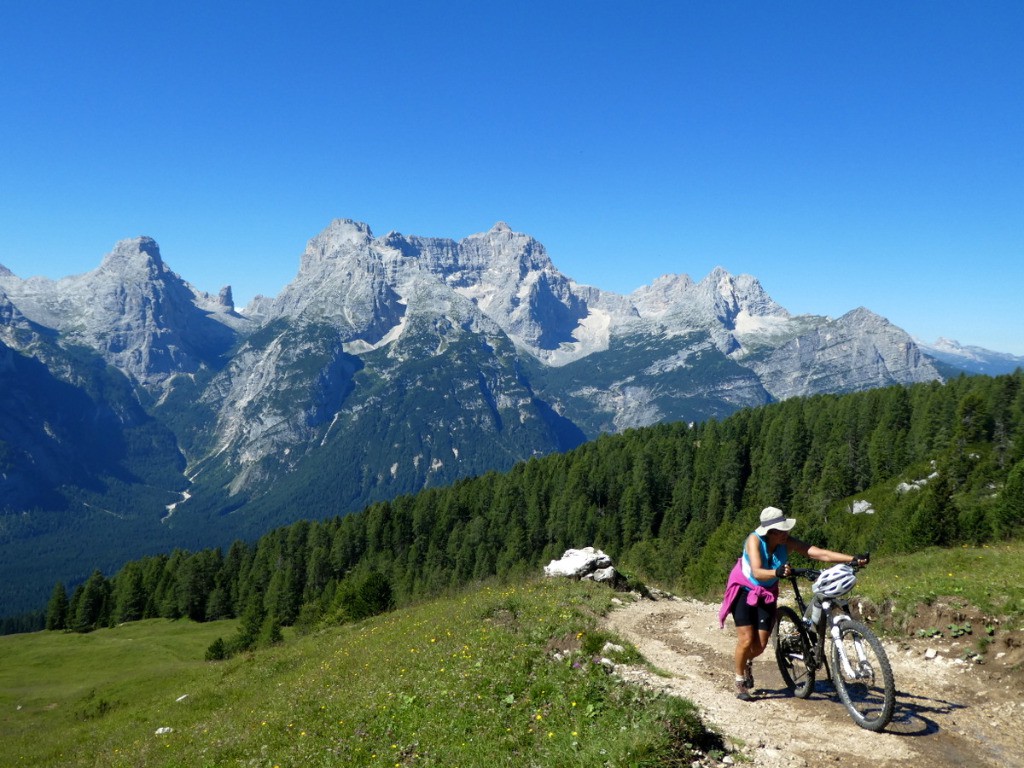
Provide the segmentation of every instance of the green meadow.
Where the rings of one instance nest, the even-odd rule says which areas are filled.
[[[144,621],[82,635],[52,632],[0,637],[0,737],[8,764],[40,766],[504,766],[689,765],[694,746],[713,751],[721,743],[705,730],[690,703],[652,694],[618,683],[595,661],[611,638],[598,629],[598,617],[609,609],[614,592],[592,584],[542,580],[514,586],[489,585],[366,620],[301,636],[287,635],[284,644],[219,662],[203,661],[210,642],[235,630],[232,622]],[[610,656],[617,661],[637,660],[636,651],[628,647]]]
[[[619,640],[601,630],[598,619],[610,609],[615,592],[594,583],[540,579],[514,585],[493,582],[359,622],[323,628],[301,636],[287,629],[284,643],[215,663],[203,659],[212,641],[233,635],[238,623],[145,620],[85,634],[50,632],[0,637],[0,733],[5,765],[44,766],[447,766],[688,766],[696,749],[714,754],[722,749],[721,737],[707,731],[690,703],[642,691],[616,681],[595,659],[603,654],[618,662],[641,661],[632,646],[616,652],[604,650],[607,642]],[[889,601],[906,615],[937,600],[957,599],[1001,620],[999,632],[1024,629],[1024,542],[970,548],[930,549],[914,554],[876,558],[858,581],[857,593],[877,603]]]

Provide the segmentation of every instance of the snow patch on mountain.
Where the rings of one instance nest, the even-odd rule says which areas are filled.
[[[528,350],[538,359],[548,365],[556,367],[565,365],[597,352],[607,350],[610,342],[612,325],[612,317],[608,312],[592,307],[588,313],[571,332],[572,340],[560,343],[556,350]]]
[[[356,339],[342,344],[342,349],[349,354],[358,355],[367,353],[388,345],[400,337],[404,331],[408,324],[408,315],[403,313],[398,323],[390,329],[376,342],[370,343],[361,339]]]

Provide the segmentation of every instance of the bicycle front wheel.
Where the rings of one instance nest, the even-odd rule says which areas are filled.
[[[870,731],[880,731],[891,721],[895,704],[895,683],[889,660],[880,641],[868,627],[854,619],[839,622],[840,639],[831,643],[831,675],[840,698],[857,724]]]
[[[801,698],[809,697],[814,688],[815,671],[813,665],[808,663],[811,657],[811,648],[808,632],[794,610],[788,606],[780,606],[777,611],[776,624],[773,630],[776,659],[785,684],[793,691],[794,696]]]

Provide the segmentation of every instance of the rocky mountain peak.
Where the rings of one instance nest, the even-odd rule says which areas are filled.
[[[860,324],[866,324],[877,325],[881,324],[890,325],[889,321],[883,317],[862,306],[849,311],[838,320],[851,325]]]
[[[649,318],[659,318],[679,307],[682,298],[692,291],[694,284],[689,275],[683,274],[667,274],[659,277],[651,284],[637,289],[630,296],[640,315]]]
[[[338,259],[368,245],[373,239],[373,233],[367,224],[349,219],[335,219],[324,230],[309,241],[300,263],[300,273],[313,268],[317,264],[327,260]]]
[[[218,303],[227,310],[233,312],[235,309],[233,298],[232,289],[230,285],[222,287],[218,295]]]
[[[717,267],[695,286],[695,293],[700,296],[705,307],[728,329],[732,329],[741,313],[754,317],[786,315],[789,314],[766,293],[758,280],[751,275],[742,275],[735,277],[721,267]]]
[[[937,349],[951,351],[959,351],[963,349],[962,345],[956,340],[945,337],[939,337],[932,346]]]
[[[165,267],[158,244],[152,238],[143,236],[119,241],[115,245],[114,249],[106,256],[99,269],[121,273],[135,272],[154,277],[164,271]]]
[[[234,341],[234,330],[224,322],[230,315],[230,290],[219,304],[195,290],[164,264],[157,242],[148,236],[119,240],[95,271],[54,281],[37,277],[25,282],[12,276],[4,278],[9,297],[26,319],[98,352],[106,361],[146,387],[156,387],[180,372],[193,373],[204,365],[214,365]]]
[[[544,246],[530,235],[513,231],[504,222],[500,222],[487,232],[471,235],[459,242],[460,260],[462,267],[482,274],[489,272],[494,276],[498,273],[517,274],[521,280],[530,271],[557,271],[554,266]]]
[[[925,353],[943,362],[968,372],[995,375],[1010,373],[1024,366],[1024,356],[1016,356],[1011,354],[996,352],[972,345],[963,345],[957,340],[940,336],[932,345],[919,340],[915,340]]]

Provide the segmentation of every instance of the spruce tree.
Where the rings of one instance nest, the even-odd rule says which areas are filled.
[[[51,595],[48,605],[46,617],[46,629],[53,631],[67,629],[69,602],[67,593],[63,582],[57,582]]]
[[[140,620],[144,617],[147,597],[144,587],[142,570],[138,563],[129,563],[118,575],[115,581],[114,600],[115,622],[120,623]]]
[[[109,583],[100,570],[95,570],[86,582],[76,607],[75,615],[71,617],[71,628],[76,632],[89,632],[108,623],[110,612],[109,602],[110,590]]]

